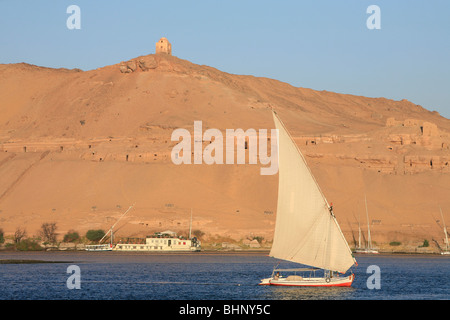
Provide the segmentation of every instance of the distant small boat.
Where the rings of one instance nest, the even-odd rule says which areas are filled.
[[[445,241],[445,250],[441,252],[441,255],[450,255],[449,246],[449,242],[448,235],[444,219],[442,212],[442,210],[440,207],[440,211],[444,227]]]
[[[111,244],[100,244],[96,245],[87,245],[85,249],[87,251],[112,251],[113,249],[113,245]]]
[[[260,285],[319,287],[336,287],[340,286],[349,287],[355,278],[354,274],[343,276],[356,262],[338,224],[332,208],[326,200],[300,151],[277,114],[273,112],[274,121],[279,134],[278,144],[279,148],[279,180],[277,212],[273,244],[270,253],[271,257],[312,267],[313,268],[304,268],[284,269],[274,268],[271,277],[262,279]],[[286,276],[280,273],[294,274]]]
[[[116,224],[134,207],[134,204],[128,208],[116,222],[115,224],[111,226],[111,227],[105,235],[100,239],[99,244],[91,245],[86,245],[85,250],[88,251],[112,251],[114,247],[113,243],[114,239],[113,233],[113,229]],[[105,238],[108,234],[109,232],[110,234],[110,243],[108,244],[101,244],[101,243]]]
[[[358,221],[359,231],[359,241],[358,246],[355,250],[355,253],[373,254],[377,254],[379,253],[376,249],[372,248],[371,235],[370,230],[370,226],[368,212],[367,203],[367,199],[365,195],[365,203],[367,220],[368,232],[368,239],[366,247],[364,248],[361,247],[361,229]]]
[[[373,249],[366,248],[364,249],[357,249],[354,251],[355,253],[364,254],[379,254],[379,252],[377,250]]]

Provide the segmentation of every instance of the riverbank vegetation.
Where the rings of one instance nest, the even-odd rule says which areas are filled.
[[[85,236],[81,236],[76,230],[69,230],[66,234],[62,236],[62,241],[58,241],[59,235],[57,232],[57,224],[53,222],[47,222],[42,224],[41,228],[35,236],[28,236],[27,230],[23,227],[17,227],[13,235],[5,236],[3,229],[0,228],[0,250],[15,251],[32,251],[55,250],[84,250],[86,244],[90,244],[98,242],[106,233],[102,230],[88,230]]]

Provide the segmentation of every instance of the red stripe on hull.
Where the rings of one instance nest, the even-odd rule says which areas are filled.
[[[284,282],[273,283],[269,282],[263,283],[258,284],[261,285],[265,285],[282,286],[286,286],[307,287],[351,287],[352,284],[355,277],[353,273],[350,277],[351,277],[351,279],[345,282],[333,283],[325,283],[321,284],[315,283],[310,284],[306,283],[302,284],[293,284],[288,282],[282,283]]]
[[[297,284],[274,284],[270,283],[267,285],[280,286],[286,286],[311,287],[351,287],[352,282],[346,282],[348,283],[332,284],[322,284],[324,285],[318,284],[310,284],[312,285],[307,284],[301,285]]]

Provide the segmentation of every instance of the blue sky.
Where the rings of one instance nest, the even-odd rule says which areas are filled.
[[[78,68],[88,70],[116,63],[142,55],[154,53],[156,40],[165,35],[172,44],[173,55],[194,63],[208,65],[229,73],[269,77],[301,87],[374,97],[384,97],[397,100],[406,99],[450,118],[450,0],[404,0],[386,1],[342,0],[303,1],[231,0],[128,1],[108,0],[54,0],[50,1],[0,0],[0,63],[24,62],[49,67]],[[381,10],[381,30],[369,30],[365,24],[370,15],[365,11],[369,5],[378,5]],[[81,12],[81,30],[67,29],[66,22],[70,15],[66,11],[71,4],[79,5]]]

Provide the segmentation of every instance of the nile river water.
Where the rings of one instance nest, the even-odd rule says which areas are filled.
[[[56,261],[60,263],[6,264],[0,264],[0,299],[5,300],[141,300],[295,300],[444,300],[450,299],[450,257],[434,255],[390,255],[356,256],[359,265],[352,270],[357,275],[351,288],[311,288],[258,286],[260,279],[270,276],[273,268],[278,261],[262,253],[228,253],[146,254],[103,252],[0,252],[0,260],[14,259]],[[79,283],[79,289],[69,289],[67,284],[69,277],[73,276],[72,271],[67,269],[71,264],[79,267],[79,282],[71,278],[69,283]],[[379,288],[373,287],[373,266],[377,266],[379,270]]]

